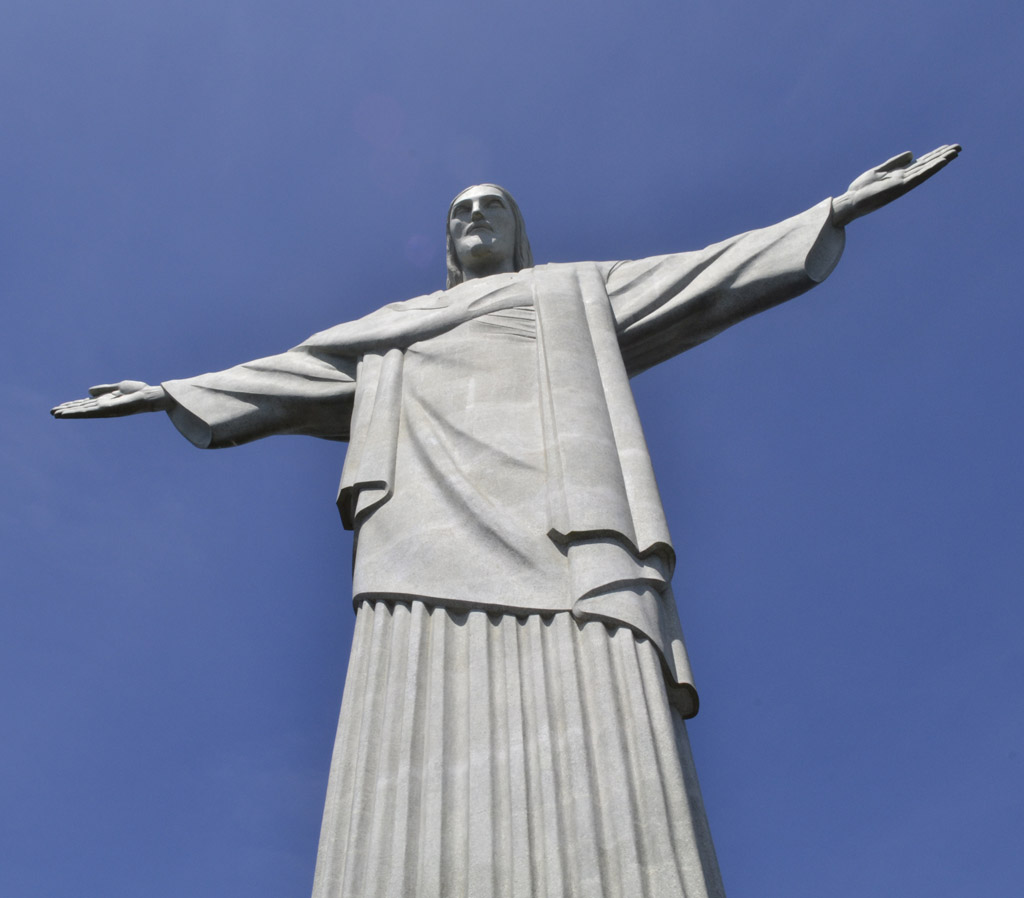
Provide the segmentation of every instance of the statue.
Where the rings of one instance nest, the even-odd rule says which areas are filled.
[[[357,621],[330,775],[314,884],[314,898],[349,896],[720,896],[724,895],[684,725],[698,705],[671,586],[674,556],[628,378],[709,338],[740,320],[803,293],[829,276],[843,250],[845,225],[910,191],[956,157],[961,147],[949,144],[919,158],[902,153],[856,179],[845,194],[780,223],[696,251],[633,261],[534,265],[522,216],[512,196],[495,184],[476,185],[455,196],[447,217],[447,287],[316,334],[289,351],[222,371],[153,386],[132,380],[93,387],[88,398],[56,406],[56,418],[111,417],[164,409],[181,433],[200,448],[224,447],[283,432],[350,442],[337,498],[343,521],[355,534],[353,593]]]

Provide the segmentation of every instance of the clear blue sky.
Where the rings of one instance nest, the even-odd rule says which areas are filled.
[[[850,228],[846,256],[824,286],[638,378],[635,386],[680,558],[676,587],[704,706],[690,731],[730,898],[1017,896],[1024,880],[1021,387],[1022,7],[1016,3],[646,0],[618,2],[351,4],[318,0],[9,0],[0,32],[0,280],[4,301],[0,647],[0,890],[1,898],[287,898],[308,894],[351,627],[350,542],[332,505],[344,447],[295,437],[203,454],[181,439],[162,415],[108,422],[52,422],[46,409],[100,381],[184,377],[278,351],[327,326],[443,284],[443,212],[456,190],[483,179],[505,184],[521,202],[538,262],[630,258],[698,247],[804,210],[892,154],[960,141],[964,156],[917,192]]]

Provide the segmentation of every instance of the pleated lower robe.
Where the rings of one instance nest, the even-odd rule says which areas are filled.
[[[663,669],[653,645],[627,628],[577,622],[570,613],[517,617],[379,601],[363,603],[359,609],[326,800],[313,898],[687,898],[724,896],[683,720],[667,700]]]

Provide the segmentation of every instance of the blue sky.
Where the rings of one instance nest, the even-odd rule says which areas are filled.
[[[181,439],[162,415],[105,422],[53,422],[45,411],[99,381],[182,377],[282,350],[317,330],[443,284],[443,214],[453,193],[481,179],[505,184],[520,200],[538,262],[630,258],[698,247],[804,210],[892,154],[960,141],[964,156],[913,195],[850,227],[846,255],[829,281],[808,295],[750,321],[637,379],[635,387],[680,559],[676,587],[703,703],[690,733],[729,896],[1015,896],[1024,877],[1022,588],[1021,341],[1021,7],[1016,4],[753,2],[522,3],[503,5],[153,0],[12,0],[0,33],[0,274],[6,321],[1,559],[6,587],[0,613],[0,896],[283,897],[308,893],[351,628],[350,543],[332,505],[344,447],[295,437],[203,454]]]

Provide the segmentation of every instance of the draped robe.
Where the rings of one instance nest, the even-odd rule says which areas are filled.
[[[670,583],[675,558],[628,379],[655,364],[700,343],[740,320],[798,295],[828,276],[843,250],[844,232],[830,225],[831,205],[827,200],[799,216],[696,251],[623,262],[553,264],[469,281],[453,288],[384,307],[364,318],[323,331],[287,352],[220,372],[163,384],[174,403],[169,416],[183,434],[200,448],[231,446],[274,433],[304,434],[350,442],[337,499],[343,524],[356,532],[353,595],[357,608],[395,603],[446,609],[449,616],[475,611],[512,618],[569,614],[580,624],[594,620],[653,645],[664,676],[666,695],[681,718],[696,714],[697,699]],[[330,796],[318,864],[318,894],[345,894],[359,864],[347,857],[355,843],[329,830]],[[354,762],[343,745],[345,707],[331,783],[353,780]],[[704,815],[691,795],[695,817]]]

